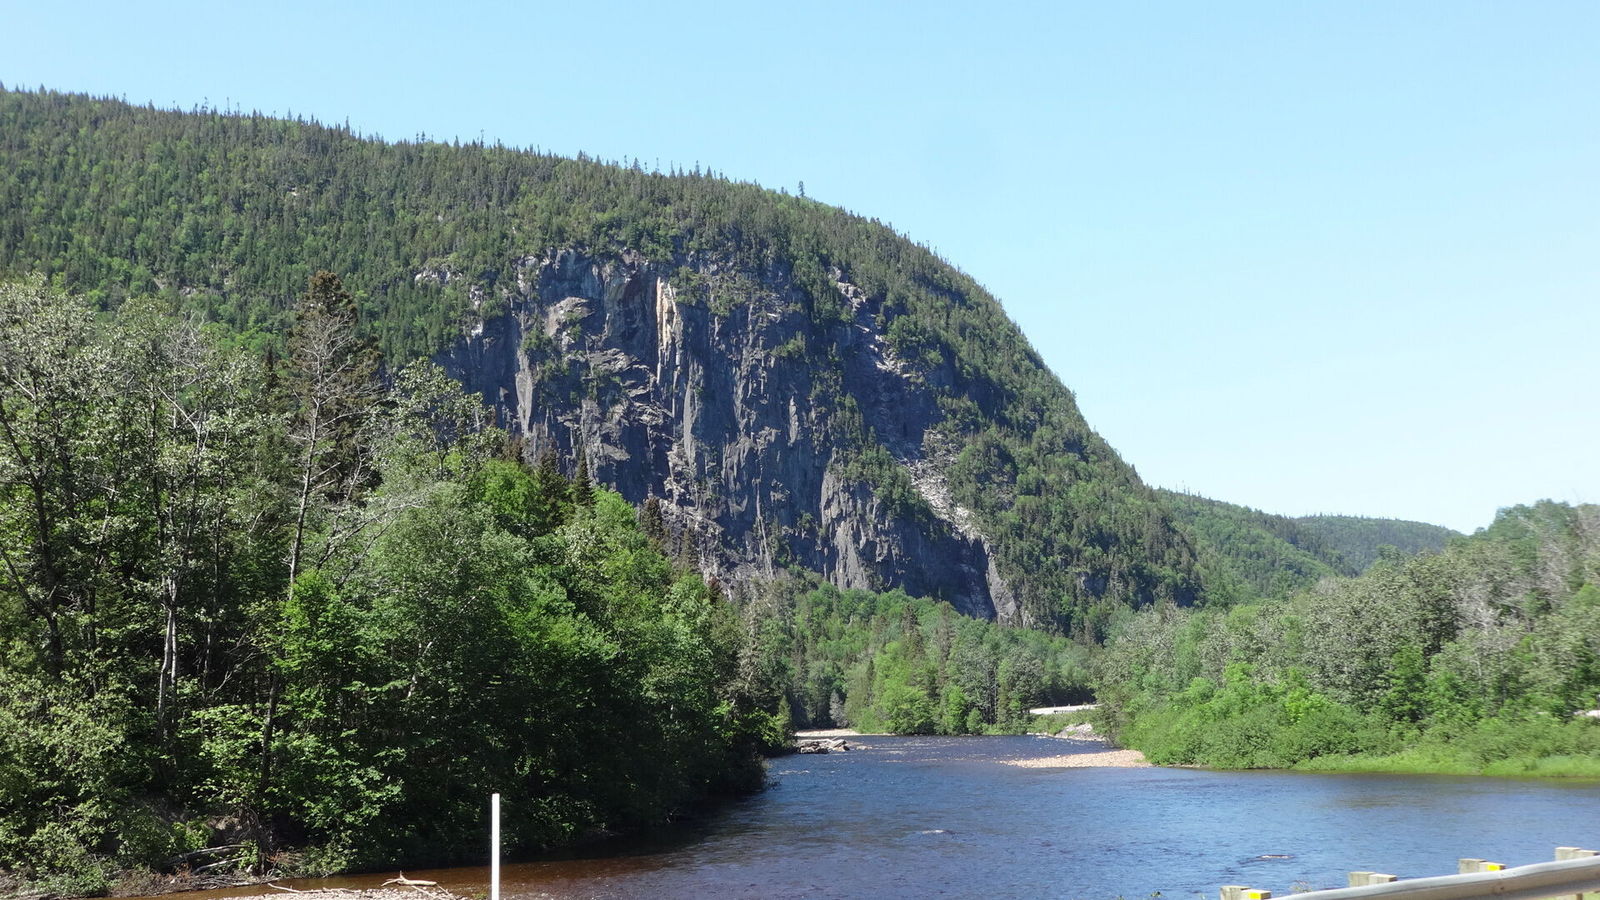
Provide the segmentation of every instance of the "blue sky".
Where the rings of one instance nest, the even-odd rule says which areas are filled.
[[[1498,507],[1542,498],[1600,503],[1600,378],[1600,5],[1592,2],[887,4],[527,3],[216,4],[51,4],[0,0],[7,37],[0,80],[186,108],[201,104],[311,115],[397,140],[422,133],[715,171],[812,196],[882,220],[935,249],[990,287],[1076,396],[1090,422],[1151,482],[1287,514],[1330,512],[1421,519],[1469,531],[1487,524]]]

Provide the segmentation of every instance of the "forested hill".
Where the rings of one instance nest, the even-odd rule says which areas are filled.
[[[1450,539],[1461,536],[1459,532],[1439,525],[1404,520],[1330,515],[1303,516],[1294,520],[1302,530],[1316,536],[1327,546],[1333,549],[1357,571],[1364,571],[1379,558],[1381,548],[1388,546],[1408,555],[1428,550],[1442,550]]]
[[[1158,493],[1199,548],[1200,566],[1210,602],[1222,605],[1289,596],[1328,576],[1358,576],[1380,558],[1380,548],[1390,547],[1404,556],[1443,549],[1449,540],[1462,535],[1442,526],[1399,520],[1338,516],[1287,517],[1192,494],[1161,489]]]
[[[317,269],[340,272],[389,363],[431,354],[487,400],[532,456],[545,448],[584,459],[596,477],[636,504],[657,497],[674,552],[735,585],[791,567],[818,571],[840,588],[890,589],[947,599],[965,612],[1097,637],[1119,607],[1197,600],[1203,590],[1192,545],[1151,490],[1083,420],[1069,391],[1050,373],[996,301],[969,277],[878,223],[811,201],[697,171],[667,174],[479,144],[373,140],[318,123],[202,110],[183,114],[79,95],[0,91],[0,269],[14,276],[35,271],[108,307],[143,294],[213,318],[256,346],[277,344],[291,303]]]
[[[1162,490],[1158,492],[1183,526],[1190,531],[1199,550],[1202,571],[1212,603],[1226,605],[1269,597],[1286,597],[1332,574],[1356,574],[1343,557],[1318,535],[1293,519],[1187,493]]]
[[[1600,775],[1600,725],[1587,715],[1600,689],[1600,507],[1544,502],[1502,510],[1490,528],[1453,540],[1440,552],[1383,556],[1359,577],[1326,579],[1292,597],[1220,610],[1150,610],[1133,615],[1107,646],[1098,671],[1097,695],[1124,739],[1163,764],[1513,774]]]

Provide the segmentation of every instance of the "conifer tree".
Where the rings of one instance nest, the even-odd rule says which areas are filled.
[[[540,453],[533,474],[539,510],[534,525],[534,534],[548,534],[567,522],[571,504],[570,485],[560,470],[559,459],[553,446],[547,444]]]
[[[573,504],[577,506],[593,506],[595,499],[594,484],[590,475],[585,451],[580,447],[577,451],[578,460],[572,484],[571,492]]]
[[[660,501],[656,496],[652,495],[647,498],[640,514],[641,529],[658,551],[665,552],[667,533]]]

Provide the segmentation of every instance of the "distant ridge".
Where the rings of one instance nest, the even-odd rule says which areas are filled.
[[[1380,556],[1380,547],[1391,546],[1404,555],[1440,550],[1459,533],[1441,526],[1400,520],[1343,516],[1286,517],[1193,494],[1162,489],[1157,492],[1196,541],[1211,602],[1241,602],[1258,598],[1284,598],[1328,576],[1356,576],[1367,570]]]
[[[1294,521],[1344,558],[1353,570],[1350,574],[1361,573],[1378,560],[1381,547],[1390,546],[1407,556],[1421,552],[1442,550],[1451,539],[1462,537],[1461,533],[1447,527],[1415,521],[1339,515],[1298,516]]]

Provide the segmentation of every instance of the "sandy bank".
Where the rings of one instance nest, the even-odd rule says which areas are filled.
[[[1151,766],[1143,754],[1136,750],[1112,750],[1103,752],[1072,754],[1057,756],[1003,761],[1008,765],[1031,768],[1067,768],[1112,767],[1138,768]]]

